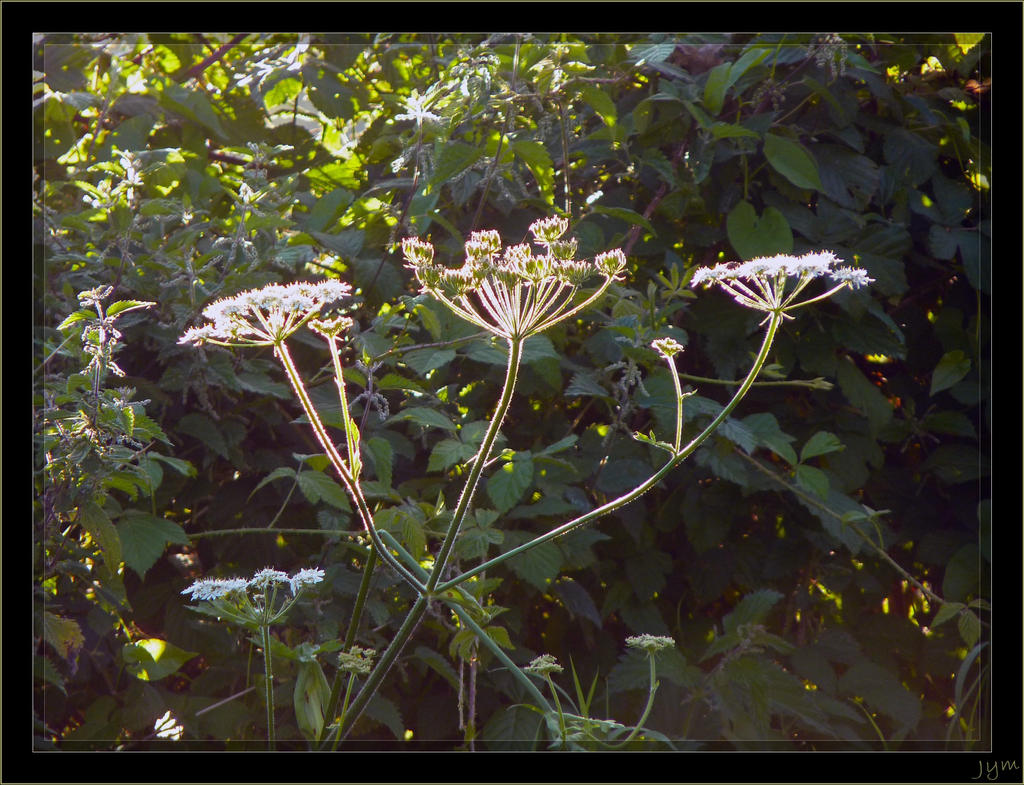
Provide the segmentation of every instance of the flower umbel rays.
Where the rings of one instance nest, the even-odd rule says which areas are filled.
[[[465,245],[465,262],[461,268],[448,268],[433,261],[433,245],[414,237],[403,240],[403,251],[409,268],[414,270],[423,291],[435,297],[464,319],[506,339],[521,339],[540,332],[577,313],[600,297],[626,266],[626,258],[620,250],[606,252],[589,261],[575,261],[576,241],[560,239],[568,227],[567,219],[557,216],[534,221],[530,228],[536,244],[545,250],[537,255],[528,243],[502,248],[500,235],[494,230],[473,232]],[[580,304],[573,306],[574,298],[586,280],[598,275],[604,279],[596,291]]]
[[[261,289],[247,291],[216,301],[205,308],[203,314],[210,322],[188,330],[179,338],[178,344],[200,344],[205,342],[225,346],[278,346],[310,319],[318,315],[325,306],[351,293],[350,285],[335,279],[329,279],[315,283],[301,282],[285,285],[272,284]]]
[[[808,253],[798,257],[782,254],[771,257],[762,257],[740,263],[724,263],[696,270],[690,284],[694,286],[703,283],[706,287],[716,282],[741,305],[770,313],[779,313],[785,318],[792,318],[787,311],[827,298],[844,287],[857,288],[868,285],[873,281],[863,269],[839,265],[843,262],[830,251]],[[835,285],[825,293],[796,303],[796,297],[813,279],[826,276]],[[789,277],[797,278],[796,283],[790,291],[786,290]]]

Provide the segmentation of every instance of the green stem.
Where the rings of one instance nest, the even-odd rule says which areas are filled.
[[[782,313],[772,314],[759,352],[750,371],[733,397],[704,430],[646,481],[633,490],[526,543],[489,560],[436,587],[438,592],[454,587],[465,580],[538,545],[561,536],[576,528],[605,515],[634,500],[656,485],[660,480],[696,450],[724,421],[748,392],[766,359],[778,328],[782,321]]]
[[[456,506],[451,523],[439,551],[425,588],[428,593],[432,593],[441,576],[456,539],[460,528],[469,508],[481,475],[510,404],[516,382],[518,369],[522,356],[523,338],[514,337],[508,339],[509,353],[506,377],[500,400],[486,432],[479,451],[472,463],[466,484]]]
[[[372,547],[368,551],[361,582],[358,591],[343,645],[343,651],[348,652],[355,643],[362,614],[368,594],[374,568],[377,562],[375,552]],[[336,718],[340,696],[340,689],[344,671],[339,670],[335,676],[325,714],[325,718]],[[327,729],[330,722],[326,722],[317,742],[323,743],[326,739]],[[348,692],[352,689],[352,679],[349,679]],[[346,693],[346,706],[349,699]],[[344,715],[344,708],[340,714]],[[338,719],[339,725],[342,720]]]
[[[379,687],[385,676],[398,657],[415,630],[427,609],[428,602],[426,597],[422,595],[417,598],[402,624],[349,709],[339,732],[339,739],[344,739],[350,731]]]
[[[270,750],[275,750],[274,704],[272,674],[272,660],[269,629],[269,625],[261,625],[261,638],[264,655],[264,668],[266,701],[268,744]]]
[[[634,739],[641,730],[649,715],[653,707],[655,694],[659,685],[656,679],[656,669],[654,656],[649,655],[650,667],[650,685],[648,697],[644,711],[631,732],[625,739],[620,742],[613,744],[606,744],[605,747],[612,750],[621,749]]]
[[[324,449],[349,494],[355,502],[365,529],[373,542],[378,554],[409,583],[419,592],[423,590],[424,586],[411,575],[383,545],[373,522],[373,517],[359,486],[344,460],[337,451],[306,391],[286,345],[283,342],[275,346],[275,351],[285,369],[294,390],[310,422],[318,441]]]
[[[520,683],[537,703],[546,711],[551,711],[551,706],[543,695],[526,675],[471,617],[468,611],[460,606],[455,602],[442,597],[441,599],[458,615],[460,622],[472,631],[480,640],[511,673]]]

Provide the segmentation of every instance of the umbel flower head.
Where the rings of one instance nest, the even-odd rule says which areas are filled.
[[[857,288],[867,285],[873,281],[863,269],[839,265],[843,262],[830,251],[808,253],[798,257],[784,254],[757,258],[741,263],[724,263],[696,270],[691,280],[691,285],[703,284],[709,286],[716,283],[732,295],[737,302],[744,306],[771,313],[781,313],[784,318],[792,318],[786,311],[827,298],[844,287]],[[796,297],[813,279],[824,277],[835,285],[825,293],[809,299],[795,302]],[[787,292],[789,278],[796,278],[796,284]]]
[[[241,624],[251,629],[276,623],[283,619],[297,599],[303,588],[322,582],[325,575],[324,570],[304,568],[292,575],[268,567],[256,572],[251,579],[237,578],[210,578],[198,579],[180,593],[191,596],[192,601],[205,601],[211,604],[212,608],[202,606],[194,607],[196,611],[213,615]],[[280,594],[280,605],[274,601],[279,598],[277,585],[289,587],[291,596]]]
[[[577,247],[575,240],[561,240],[568,227],[567,219],[557,216],[535,221],[530,227],[535,243],[544,250],[539,255],[526,243],[503,248],[500,235],[494,230],[472,232],[465,246],[465,263],[457,269],[434,263],[434,250],[431,244],[415,238],[403,240],[403,251],[408,267],[414,271],[423,291],[435,297],[464,319],[506,339],[519,339],[538,333],[579,312],[599,298],[625,267],[626,258],[620,249],[599,254],[591,261],[573,260]],[[604,279],[596,291],[579,304],[573,305],[574,298],[585,281],[598,275]]]
[[[179,338],[178,344],[200,344],[205,342],[226,346],[277,346],[313,317],[317,316],[326,305],[351,293],[350,285],[335,279],[329,279],[315,283],[301,282],[285,285],[272,284],[259,289],[247,291],[216,301],[205,308],[203,314],[210,322],[188,330]]]

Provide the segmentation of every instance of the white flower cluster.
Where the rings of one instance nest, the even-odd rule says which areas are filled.
[[[743,263],[722,263],[710,268],[701,268],[695,271],[690,283],[693,287],[702,283],[706,285],[727,280],[783,277],[813,278],[827,276],[836,282],[845,282],[854,288],[867,285],[873,281],[863,269],[848,267],[835,267],[843,261],[838,259],[832,251],[811,252],[798,257],[784,254],[768,257],[759,257]]]
[[[325,575],[324,570],[303,568],[290,577],[287,573],[269,568],[265,568],[255,573],[252,579],[234,578],[221,579],[215,578],[199,579],[180,593],[190,594],[192,600],[204,600],[211,601],[228,595],[234,592],[246,592],[250,587],[264,592],[271,584],[288,584],[292,595],[296,595],[304,587],[321,582]]]
[[[560,239],[568,228],[568,220],[557,215],[534,222],[530,227],[536,243],[544,248],[544,254],[535,254],[528,242],[503,249],[499,232],[492,230],[472,232],[465,246],[465,263],[460,268],[448,268],[433,261],[434,246],[415,237],[403,240],[403,251],[409,268],[414,271],[423,291],[438,299],[463,318],[499,336],[510,338],[538,333],[574,314],[595,300],[625,268],[626,258],[619,249],[599,254],[590,262],[573,259],[578,246],[574,239]],[[579,306],[572,307],[573,298],[585,281],[594,276],[601,276],[605,279],[598,291]]]
[[[873,281],[863,269],[840,265],[842,261],[829,251],[820,251],[797,256],[782,254],[770,257],[761,257],[740,263],[724,263],[696,270],[690,281],[693,286],[718,284],[741,305],[770,313],[780,313],[786,318],[791,318],[786,311],[826,298],[844,287],[857,288],[868,285]],[[827,277],[834,286],[826,293],[796,303],[795,298],[811,281],[820,277]],[[796,282],[791,291],[786,290],[789,278],[795,278]]]
[[[266,346],[279,344],[329,304],[352,293],[349,285],[336,279],[327,279],[316,283],[302,282],[285,285],[272,284],[259,289],[247,291],[216,301],[205,308],[203,314],[210,323],[187,330],[179,339],[178,344],[199,344],[206,342],[228,346]]]

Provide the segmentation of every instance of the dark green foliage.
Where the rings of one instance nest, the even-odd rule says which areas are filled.
[[[334,679],[336,659],[295,654],[344,640],[367,554],[347,497],[329,469],[271,352],[184,347],[176,342],[211,300],[268,284],[338,275],[354,287],[341,359],[362,442],[366,490],[380,526],[420,559],[435,551],[501,388],[507,352],[419,292],[397,246],[404,236],[429,238],[446,264],[458,265],[470,230],[493,228],[520,243],[535,218],[564,213],[583,257],[621,246],[630,266],[597,307],[530,340],[495,459],[453,555],[464,571],[637,486],[665,461],[654,440],[672,440],[676,406],[671,380],[649,341],[670,335],[686,347],[676,365],[697,394],[684,400],[683,440],[696,436],[719,411],[759,345],[758,317],[717,292],[687,286],[693,268],[760,255],[826,249],[868,270],[876,283],[800,310],[781,330],[760,384],[691,460],[630,506],[463,584],[491,636],[517,664],[549,651],[587,686],[598,677],[590,717],[632,723],[643,707],[648,662],[622,645],[627,634],[672,635],[679,646],[659,659],[660,689],[641,746],[813,749],[984,749],[988,746],[990,250],[988,108],[990,38],[959,35],[479,36],[161,36],[42,36],[35,45],[35,374],[35,691],[38,747],[152,749],[155,723],[168,709],[185,728],[180,747],[232,749],[266,737],[254,646],[244,634],[189,613],[180,591],[191,579],[323,566],[327,577],[282,627],[277,687],[279,749],[304,749],[315,719],[298,699]],[[439,606],[424,622],[352,733],[359,743],[382,746],[407,737],[433,748],[546,749],[549,725],[489,650]],[[83,291],[104,286],[113,302],[156,303],[118,315],[120,380],[90,374],[84,323],[60,329]],[[392,571],[376,569],[357,641],[381,651],[414,599]],[[337,394],[323,344],[298,336],[292,345],[318,410],[343,445]]]

